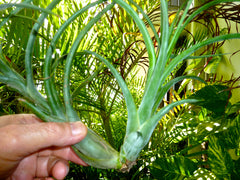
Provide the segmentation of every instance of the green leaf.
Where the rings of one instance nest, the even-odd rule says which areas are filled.
[[[239,178],[240,170],[240,159],[237,160],[232,162],[234,162],[233,174],[232,172],[231,176],[231,179],[238,179]]]
[[[201,106],[213,112],[217,115],[221,115],[225,113],[225,109],[231,94],[230,93],[229,89],[227,86],[219,85],[208,85],[196,92],[192,95],[187,98],[192,99],[197,99],[200,101],[196,103],[196,104]]]
[[[208,155],[209,155],[208,161],[209,159],[209,164],[213,173],[218,177],[221,178],[228,178],[229,180],[229,177],[232,171],[233,167],[233,162],[230,155],[222,145],[216,136],[213,135],[209,137],[209,151]]]
[[[4,19],[4,20],[0,22],[0,28],[9,20],[12,15],[16,15],[18,12],[22,10],[23,9],[19,7],[15,9],[16,10],[11,11],[9,15],[5,18]],[[29,3],[33,0],[26,0],[25,3]]]
[[[195,170],[197,169],[197,165],[192,161],[190,159],[186,158],[183,156],[170,156],[172,157],[164,158],[160,158],[154,161],[151,167],[150,166],[150,171],[154,178],[165,180],[163,179],[170,180],[168,179],[174,180],[174,179],[178,180],[183,179],[192,175]]]
[[[237,116],[235,119],[231,120],[231,126],[226,128],[228,128],[228,129],[218,134],[216,134],[216,138],[217,136],[221,142],[226,149],[234,149],[239,148],[240,136],[240,116]]]

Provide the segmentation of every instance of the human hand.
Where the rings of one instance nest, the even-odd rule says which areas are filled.
[[[30,180],[35,179],[53,179],[51,177],[58,179],[64,179],[68,172],[69,168],[68,160],[84,166],[88,165],[80,159],[73,151],[70,146],[79,142],[87,135],[87,129],[81,122],[69,123],[52,123],[54,122],[44,123],[34,115],[28,114],[20,114],[16,115],[1,116],[0,119],[0,179]]]

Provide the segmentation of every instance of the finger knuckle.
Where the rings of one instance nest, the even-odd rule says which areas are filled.
[[[64,128],[63,125],[59,124],[61,123],[56,123],[51,122],[47,123],[46,130],[47,134],[52,135],[61,134],[62,133]]]
[[[4,140],[5,147],[14,148],[18,146],[19,140],[19,134],[17,132],[19,131],[15,130],[19,127],[17,125],[13,124],[11,125],[5,126],[2,130],[2,132],[5,132],[3,133],[2,134],[2,138],[0,139]]]

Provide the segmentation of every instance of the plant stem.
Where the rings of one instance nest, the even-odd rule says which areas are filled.
[[[156,56],[154,46],[148,31],[144,23],[139,17],[139,15],[135,12],[131,6],[122,0],[115,0],[113,1],[117,3],[126,10],[132,17],[138,26],[138,27],[141,32],[143,36],[144,42],[145,42],[148,53],[149,59],[149,64],[148,77],[150,78],[152,75],[152,73],[156,63]]]
[[[160,52],[157,59],[156,66],[153,71],[152,76],[147,83],[150,86],[145,87],[145,92],[138,111],[141,125],[145,121],[151,116],[153,107],[157,92],[158,92],[158,88],[162,85],[161,76],[164,70],[164,68],[166,64],[166,60],[168,43],[169,36],[168,33],[168,29],[169,25],[168,20],[168,15],[167,4],[165,0],[161,0],[161,29],[162,33],[161,38],[161,45]]]
[[[73,109],[71,101],[70,88],[70,74],[72,67],[72,62],[79,45],[82,39],[92,27],[104,14],[105,13],[113,7],[113,4],[110,4],[105,8],[90,21],[83,29],[78,35],[72,46],[70,50],[70,52],[67,57],[66,63],[64,71],[64,82],[63,87],[64,101],[66,110],[67,118],[68,116],[68,121],[76,121],[78,118],[75,111]]]
[[[42,105],[47,108],[49,108],[49,107],[45,99],[38,91],[35,86],[34,81],[32,69],[32,58],[34,45],[36,38],[38,32],[40,28],[48,14],[43,12],[39,18],[38,18],[37,22],[39,22],[40,23],[35,23],[33,27],[27,44],[25,56],[25,64],[26,74],[27,88],[29,93],[34,100],[35,98],[36,103],[38,103]],[[55,0],[50,3],[50,5],[45,9],[49,11],[50,11],[61,1],[59,0]]]
[[[86,6],[75,13],[66,21],[64,23],[59,29],[54,36],[47,51],[46,57],[44,65],[44,76],[45,82],[44,80],[46,92],[48,99],[48,101],[51,107],[52,113],[59,116],[63,116],[63,108],[58,96],[57,97],[58,92],[51,86],[54,84],[54,80],[51,76],[53,68],[51,67],[52,65],[52,56],[55,49],[57,43],[60,37],[64,32],[69,25],[74,22],[75,19],[90,8],[98,4],[103,2],[103,0],[99,0],[99,1],[92,3]],[[73,96],[75,96],[75,93],[73,93]]]

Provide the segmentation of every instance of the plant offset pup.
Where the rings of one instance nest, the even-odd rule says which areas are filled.
[[[113,0],[100,12],[93,18],[89,22],[79,33],[73,43],[66,60],[64,72],[63,97],[65,103],[61,102],[60,98],[55,88],[53,75],[56,69],[53,65],[52,58],[57,43],[60,37],[68,26],[79,16],[91,8],[106,1],[102,0],[89,4],[74,14],[62,24],[50,42],[43,67],[44,86],[46,98],[38,92],[34,83],[32,64],[32,56],[34,43],[39,30],[48,14],[52,14],[51,10],[59,4],[61,0],[53,0],[46,9],[39,8],[31,4],[27,1],[17,4],[4,4],[0,5],[0,11],[10,7],[17,7],[10,15],[1,22],[0,27],[2,27],[8,20],[12,16],[17,13],[23,8],[29,8],[41,11],[42,13],[34,25],[30,34],[25,53],[25,60],[26,80],[14,70],[9,65],[2,52],[0,54],[0,81],[13,88],[25,97],[23,101],[35,114],[45,121],[70,122],[80,120],[71,103],[70,82],[70,76],[72,67],[72,63],[81,41],[88,32],[101,18],[106,12],[110,10],[117,4],[124,9],[133,18],[141,33],[147,49],[149,61],[149,66],[147,79],[143,97],[140,106],[136,107],[134,100],[123,78],[109,61],[97,53],[87,50],[80,52],[81,54],[90,55],[102,61],[108,67],[120,86],[126,102],[128,114],[128,118],[125,139],[119,153],[105,141],[90,129],[85,139],[72,147],[78,156],[90,165],[99,168],[107,168],[118,169],[124,172],[129,171],[134,164],[140,152],[148,142],[154,129],[159,121],[170,109],[181,104],[188,103],[195,103],[199,100],[191,99],[187,99],[174,102],[159,110],[158,108],[168,90],[176,83],[186,78],[190,78],[200,80],[198,77],[182,76],[169,81],[166,80],[176,66],[200,48],[213,43],[229,39],[240,38],[240,34],[230,34],[218,36],[204,41],[194,45],[172,59],[170,59],[177,41],[181,33],[191,20],[197,15],[212,6],[222,3],[235,1],[219,0],[211,1],[199,8],[189,16],[187,13],[193,0],[186,1],[185,9],[180,17],[178,12],[170,26],[168,20],[168,14],[167,1],[161,0],[161,34],[160,38],[149,18],[135,2],[129,0],[128,3],[123,0]],[[158,49],[155,49],[151,38],[145,25],[139,15],[140,12],[147,21],[152,30],[157,41]],[[131,6],[135,6],[136,12]]]

